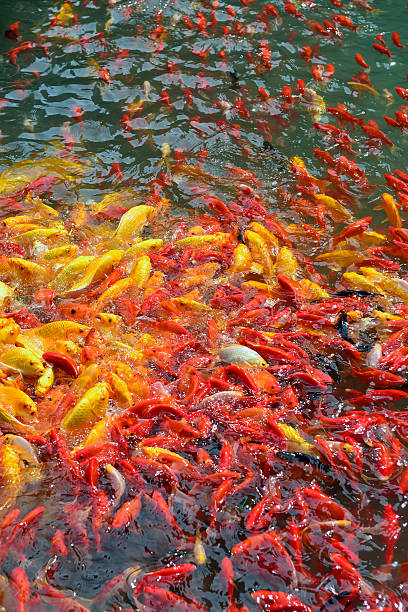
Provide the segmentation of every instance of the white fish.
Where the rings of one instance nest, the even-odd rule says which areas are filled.
[[[267,362],[255,351],[243,345],[236,344],[234,345],[230,345],[226,347],[221,348],[219,352],[219,356],[222,361],[228,363],[240,363],[248,365],[259,366],[267,366]]]

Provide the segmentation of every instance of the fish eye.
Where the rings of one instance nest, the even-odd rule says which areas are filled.
[[[34,362],[35,363],[33,360],[30,360],[29,365],[34,366]]]
[[[71,309],[71,314],[76,314],[76,309],[74,308]]]

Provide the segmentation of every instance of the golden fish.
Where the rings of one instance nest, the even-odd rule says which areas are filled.
[[[242,283],[242,287],[249,287],[257,291],[257,292],[267,294],[268,296],[272,296],[277,293],[276,292],[272,286],[266,283],[257,281],[247,281]]]
[[[112,237],[122,241],[129,241],[136,237],[153,214],[155,210],[154,207],[145,205],[140,205],[132,208],[123,215],[117,228]]]
[[[146,283],[150,275],[151,271],[151,263],[150,259],[148,255],[143,255],[137,260],[133,266],[130,271],[129,277],[133,280],[134,286],[137,288],[142,288]]]
[[[33,336],[45,341],[68,340],[84,338],[91,328],[75,321],[65,320],[60,320],[47,323],[47,324],[24,331],[24,335],[29,338]]]
[[[22,347],[13,346],[4,349],[0,353],[0,364],[15,371],[19,371],[22,374],[29,377],[37,377],[44,373],[44,366],[41,360],[32,351]]]
[[[95,257],[91,256],[80,256],[75,259],[69,262],[60,270],[55,278],[50,282],[50,286],[60,292],[64,291],[74,280],[76,276],[82,272],[88,267],[90,263],[96,259]]]
[[[0,329],[0,344],[11,344],[15,342],[20,332],[20,326],[13,321],[9,319],[8,324]]]
[[[398,210],[398,206],[393,196],[387,193],[382,193],[382,201],[385,212],[392,226],[398,228],[402,228],[402,223],[400,215]]]
[[[14,291],[14,290],[5,283],[1,281],[0,282],[0,304],[2,305],[5,301],[5,300],[13,295]]]
[[[74,17],[74,15],[72,11],[72,7],[71,3],[65,2],[62,6],[60,10],[57,15],[57,19],[62,25],[66,26],[71,22]]]
[[[200,235],[196,235],[190,236],[180,239],[175,242],[175,246],[196,247],[200,247],[208,244],[210,245],[224,242],[228,241],[230,235],[226,233],[217,232],[219,233],[208,235],[209,234]]]
[[[251,252],[252,258],[263,267],[264,272],[268,277],[272,276],[274,267],[269,251],[267,242],[265,240],[262,236],[254,231],[250,230],[246,230],[244,236],[246,242],[247,242]]]
[[[132,396],[127,385],[125,381],[116,374],[111,371],[108,375],[108,381],[112,390],[113,394],[113,398],[121,405],[126,407],[131,405],[132,401]]]
[[[134,280],[128,277],[127,278],[121,279],[109,287],[98,299],[96,303],[96,311],[98,311],[106,306],[110,302],[114,300],[121,295],[134,284]]]
[[[295,280],[297,273],[299,269],[299,264],[291,249],[285,246],[280,248],[276,259],[275,268],[275,274],[281,274],[287,277],[287,278]]]
[[[5,408],[0,404],[0,424],[4,423],[8,430],[15,431],[19,433],[35,433],[35,430],[30,425],[23,423],[17,419]]]
[[[109,420],[107,418],[103,418],[96,423],[95,424],[90,431],[85,440],[81,446],[81,448],[94,445],[94,444],[99,443],[105,441],[108,435]]]
[[[299,450],[299,446],[303,452],[311,452],[313,449],[313,445],[305,441],[294,427],[284,424],[277,423],[279,428],[285,436],[288,450]]]
[[[349,221],[353,219],[352,215],[348,212],[344,206],[334,198],[321,193],[314,196],[317,201],[322,203],[333,218],[334,220],[343,221]]]
[[[104,415],[107,409],[109,400],[109,388],[107,383],[102,382],[89,389],[78,402],[66,415],[62,423],[62,429],[69,431],[75,431],[88,426]]]
[[[371,93],[378,98],[379,94],[373,87],[372,87],[364,83],[357,82],[353,81],[347,83],[356,90],[359,91]]]
[[[0,174],[0,191],[3,196],[8,196],[21,189],[30,183],[44,176],[57,176],[62,180],[75,180],[72,175],[76,175],[83,174],[84,168],[78,163],[55,157],[49,157],[39,160],[35,160],[31,159],[26,161],[18,162]],[[54,215],[58,213],[53,211]]]
[[[241,243],[235,247],[233,254],[233,261],[230,270],[231,273],[238,272],[245,272],[250,270],[253,262],[252,260],[251,253],[247,245]]]
[[[108,330],[118,329],[123,321],[121,316],[109,313],[98,313],[95,317],[95,323],[98,328]]]
[[[94,282],[95,282],[111,272],[120,261],[124,254],[124,250],[112,250],[105,253],[105,254],[91,262],[85,270],[81,279],[76,282],[67,289],[61,292],[61,296],[73,296],[79,293],[88,287]]]
[[[12,257],[8,258],[8,262],[13,272],[18,276],[23,278],[30,277],[41,278],[41,280],[47,279],[49,275],[49,271],[45,268],[34,262],[20,258]]]
[[[27,441],[24,437],[12,434],[6,434],[4,437],[8,444],[12,446],[24,462],[28,463],[30,465],[39,466],[40,464],[37,454],[32,444]]]
[[[320,255],[316,257],[316,260],[330,263],[334,263],[340,266],[347,267],[355,263],[363,261],[367,257],[363,254],[361,254],[356,251],[348,250],[337,250],[333,251],[329,251]]]
[[[43,256],[43,259],[50,261],[56,260],[75,255],[78,249],[77,245],[68,244],[48,250]]]
[[[374,293],[380,293],[384,295],[383,291],[382,291],[370,280],[363,275],[352,272],[348,273],[344,273],[343,277],[347,282],[350,285],[354,288],[365,291],[368,291]]]
[[[141,199],[140,195],[135,191],[131,189],[126,189],[118,192],[107,194],[100,202],[92,204],[91,209],[92,214],[96,215],[98,213],[108,209],[112,206],[120,206],[124,208],[129,208],[134,207],[136,201]]]
[[[300,282],[301,289],[304,296],[311,301],[328,298],[330,294],[316,283],[307,279],[301,279]]]
[[[67,231],[62,227],[57,228],[41,228],[25,232],[14,237],[15,242],[19,243],[23,243],[25,242],[29,243],[38,240],[47,241],[58,236],[66,235]]]
[[[26,416],[35,417],[37,414],[37,410],[36,405],[32,399],[25,393],[19,389],[2,384],[0,384],[0,404],[2,404],[4,408],[10,412],[15,416],[22,417],[28,417]]]
[[[74,391],[84,392],[95,385],[99,378],[101,373],[98,364],[91,364],[84,367],[84,368],[78,377],[74,382],[72,387]]]
[[[143,240],[137,243],[131,247],[125,252],[125,256],[135,256],[140,254],[144,254],[147,252],[159,250],[163,245],[163,239],[146,239],[148,240]]]
[[[48,365],[45,369],[44,373],[36,380],[35,387],[35,392],[37,396],[41,397],[45,395],[52,387],[54,383],[54,372],[52,367]]]

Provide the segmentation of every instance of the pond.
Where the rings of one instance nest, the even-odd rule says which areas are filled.
[[[400,0],[235,1],[129,0],[2,0],[0,8],[0,282],[0,414],[2,429],[1,554],[0,603],[5,610],[267,610],[276,611],[405,610],[408,604],[406,539],[408,474],[407,383],[408,234],[404,227],[408,203],[407,139],[408,121],[408,5]]]

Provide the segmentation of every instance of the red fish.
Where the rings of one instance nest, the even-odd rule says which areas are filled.
[[[83,121],[83,109],[75,105],[74,104],[71,108],[73,117],[76,121],[81,122]]]
[[[398,96],[402,97],[403,99],[408,100],[408,89],[396,86],[395,89],[396,92]]]
[[[386,137],[384,133],[376,127],[371,125],[365,125],[361,124],[361,127],[370,139],[379,140],[391,146],[393,146],[393,144],[391,140]]]
[[[297,10],[297,9],[293,4],[289,3],[288,3],[284,5],[285,12],[292,16],[301,19],[305,19],[305,16]]]
[[[9,38],[11,40],[19,40],[20,38],[19,29],[19,25],[22,21],[16,21],[11,25],[9,29],[5,31],[5,37]]]
[[[271,51],[270,47],[266,41],[267,40],[262,40],[260,44],[260,57],[261,63],[266,69],[270,70],[271,68]]]
[[[112,165],[110,172],[111,177],[112,176],[115,176],[118,181],[122,180],[124,176],[119,163],[118,162],[114,162]]]
[[[377,43],[373,43],[372,46],[373,48],[381,53],[386,55],[391,58],[391,52],[389,49],[382,45]]]
[[[23,51],[35,48],[35,43],[31,41],[27,41],[18,47],[4,53],[5,55],[9,55],[9,62],[15,66],[17,66],[17,62],[16,61],[17,55]]]
[[[328,79],[332,77],[334,75],[335,71],[335,67],[334,65],[329,63],[330,64],[327,64],[325,69],[323,73],[324,78]]]
[[[400,42],[400,35],[398,32],[394,32],[391,37],[394,44],[395,45],[399,48],[404,48],[404,44],[403,46]]]
[[[173,106],[170,102],[169,96],[167,92],[164,89],[161,93],[159,100],[164,104],[168,106],[169,108],[173,108]]]
[[[364,68],[369,69],[370,67],[364,59],[362,55],[358,53],[355,55],[355,59],[358,64]]]
[[[318,45],[316,43],[313,47],[313,48],[307,45],[303,47],[299,50],[299,53],[306,62],[308,63],[311,61],[312,57],[316,57],[316,53],[319,49]]]
[[[344,122],[349,122],[354,125],[355,124],[361,125],[362,120],[354,116],[348,111],[346,105],[338,103],[337,107],[327,107],[327,111],[337,117],[340,125]]]
[[[356,31],[358,26],[354,24],[350,18],[344,15],[340,14],[332,14],[332,18],[334,22],[338,23],[344,27],[351,30]]]
[[[48,176],[46,177],[42,177],[25,186],[24,188],[14,193],[13,197],[17,199],[21,199],[25,197],[30,192],[36,195],[40,195],[49,191],[52,185],[56,182],[60,180],[58,176]]]
[[[111,80],[110,75],[108,70],[104,68],[103,68],[98,71],[98,74],[101,80],[102,80],[109,84],[111,83]]]

